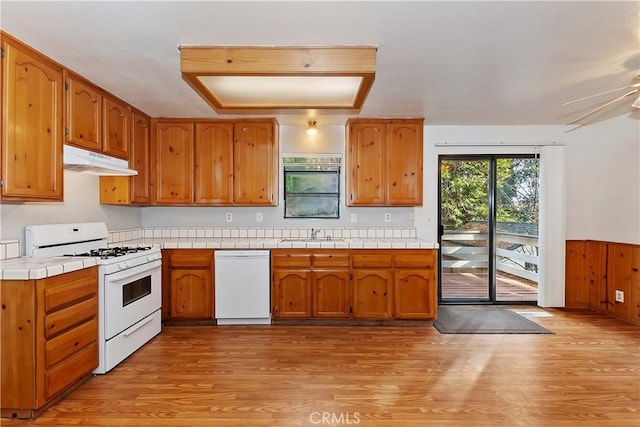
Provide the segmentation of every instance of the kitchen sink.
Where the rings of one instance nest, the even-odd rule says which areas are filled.
[[[326,237],[322,238],[317,238],[313,239],[308,237],[300,237],[298,238],[283,238],[279,241],[282,243],[293,242],[316,243],[329,242],[337,242],[341,243],[345,242],[345,239],[341,238]]]

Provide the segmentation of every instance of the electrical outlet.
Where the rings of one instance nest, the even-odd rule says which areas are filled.
[[[413,222],[414,220],[415,222],[415,213],[414,211],[410,211],[409,214],[409,221]]]
[[[384,221],[387,222],[391,222],[391,213],[388,212],[384,214]]]
[[[262,222],[263,220],[263,213],[261,212],[257,212],[256,215],[256,222]]]
[[[618,290],[616,290],[615,293],[615,301],[619,303],[624,303],[624,291]]]
[[[232,222],[232,213],[226,213],[226,222]]]
[[[357,223],[358,217],[357,219],[357,214],[355,213],[351,213],[350,216],[350,222],[353,223]]]

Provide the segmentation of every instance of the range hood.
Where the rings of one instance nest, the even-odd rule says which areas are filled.
[[[86,150],[65,144],[63,154],[63,163],[65,169],[90,174],[104,176],[129,176],[138,175],[137,171],[128,167],[128,162],[125,160]]]

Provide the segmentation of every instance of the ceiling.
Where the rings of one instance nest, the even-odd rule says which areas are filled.
[[[367,45],[378,46],[376,78],[359,117],[423,117],[428,125],[492,125],[565,124],[616,94],[564,107],[560,106],[567,101],[629,84],[640,66],[640,2],[518,1],[485,2],[373,1],[195,1],[105,1],[0,1],[0,28],[154,117],[234,117],[217,115],[181,78],[178,45],[278,46]],[[304,124],[312,116],[322,124],[343,124],[347,115],[321,111],[303,110],[276,114],[281,124]],[[623,104],[592,117],[590,121],[631,113],[632,96]]]

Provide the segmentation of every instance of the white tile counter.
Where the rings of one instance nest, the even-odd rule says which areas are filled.
[[[288,248],[359,249],[437,249],[439,244],[412,237],[388,237],[338,238],[334,240],[320,239],[316,241],[296,241],[282,242],[283,238],[245,237],[139,237],[110,243],[109,246],[149,246],[156,245],[163,249],[186,248],[235,249],[275,249]],[[20,257],[10,259],[0,260],[0,280],[18,280],[39,279],[90,267],[97,264],[97,257]],[[126,237],[135,237],[130,234]]]
[[[93,257],[20,257],[0,261],[0,279],[5,280],[19,280],[40,279],[91,267],[97,265],[97,258]]]
[[[364,249],[437,249],[439,244],[415,238],[341,238],[333,240],[319,239],[315,241],[304,240],[283,242],[281,238],[140,238],[131,240],[118,242],[112,246],[142,246],[159,245],[162,249],[191,248],[234,249],[266,249],[299,248],[355,249],[359,248]]]

